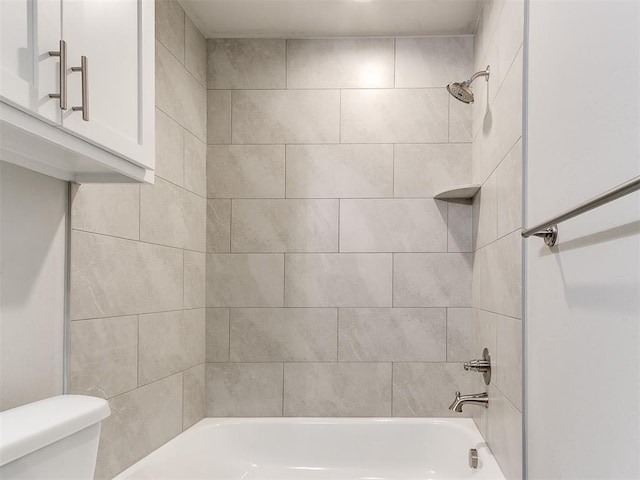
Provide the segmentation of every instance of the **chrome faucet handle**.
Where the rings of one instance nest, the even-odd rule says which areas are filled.
[[[475,359],[468,362],[465,362],[463,366],[466,371],[471,371],[478,372],[483,374],[484,381],[486,385],[490,385],[491,375],[491,368],[490,355],[488,349],[484,347],[483,352],[483,359]]]

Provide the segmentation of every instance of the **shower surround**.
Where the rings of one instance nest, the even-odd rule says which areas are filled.
[[[479,355],[484,344],[494,350],[494,383],[488,388],[492,400],[488,411],[469,408],[508,478],[519,478],[520,415],[519,396],[519,250],[515,240],[519,223],[519,96],[520,2],[487,2],[475,41],[473,37],[357,38],[341,39],[204,39],[175,1],[156,1],[157,181],[155,186],[81,186],[74,189],[72,218],[71,337],[70,359],[71,391],[109,398],[113,414],[103,426],[96,478],[110,478],[205,416],[455,416],[447,410],[457,388],[466,394],[485,391],[478,374],[464,373],[461,363]],[[474,82],[476,105],[464,105],[446,94],[445,86],[487,66],[492,66],[489,117],[484,82]],[[474,180],[485,184],[474,205],[433,201],[436,190]]]
[[[486,3],[475,35],[474,72],[491,65],[491,76],[488,83],[480,80],[473,83],[476,100],[473,106],[473,181],[483,186],[474,200],[474,225],[473,308],[474,352],[479,352],[486,346],[492,352],[492,383],[487,388],[480,378],[474,378],[473,390],[486,389],[489,395],[489,409],[473,409],[474,419],[508,479],[522,478],[522,260],[522,156],[523,42],[524,0],[500,0]]]
[[[444,85],[469,75],[473,68],[473,36],[437,37],[313,39],[208,39],[207,256],[207,319],[206,416],[460,416],[447,410],[456,390],[471,393],[473,374],[465,373],[461,364],[478,354],[472,350],[472,205],[433,200],[438,189],[472,181],[471,108],[449,97]]]
[[[69,360],[70,392],[98,396],[109,399],[112,414],[103,422],[95,478],[110,478],[194,424],[204,416],[205,305],[206,151],[206,41],[179,4],[171,0],[156,0],[156,185],[74,185],[72,194],[71,243],[71,318]]]

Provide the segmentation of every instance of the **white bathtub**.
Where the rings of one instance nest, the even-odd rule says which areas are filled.
[[[359,479],[485,479],[498,480],[504,478],[497,464],[471,419],[349,419],[317,418],[229,419],[207,418],[147,456],[116,477],[117,480],[148,479]],[[468,456],[470,448],[477,448],[480,462],[477,469],[469,468]]]

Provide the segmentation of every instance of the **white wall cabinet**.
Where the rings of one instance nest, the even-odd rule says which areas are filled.
[[[153,182],[155,159],[154,1],[149,0],[4,0],[0,2],[1,48],[0,71],[0,159],[20,165],[61,179],[82,182]],[[50,56],[50,51],[64,52],[55,56]]]

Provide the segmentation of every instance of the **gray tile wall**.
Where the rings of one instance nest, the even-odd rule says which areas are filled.
[[[472,181],[472,109],[458,107],[444,89],[447,83],[467,76],[473,67],[473,37],[428,37],[422,38],[377,38],[262,40],[258,39],[213,39],[208,41],[207,114],[206,412],[211,416],[445,416],[456,389],[470,391],[472,378],[461,369],[472,353],[472,205],[434,201],[437,190]],[[504,211],[504,222],[513,222],[513,211]]]
[[[113,413],[103,424],[95,478],[110,478],[201,419],[205,413],[205,340],[207,320],[205,306],[205,279],[207,208],[206,153],[206,41],[176,1],[156,0],[156,185],[83,185],[74,187],[72,203],[70,388],[72,393],[95,395],[108,399]]]
[[[474,409],[474,418],[508,479],[522,479],[522,381],[521,240],[519,232],[522,226],[522,55],[524,12],[524,0],[496,0],[485,2],[475,40],[474,72],[491,65],[490,82],[478,81],[473,84],[476,100],[473,106],[473,178],[483,186],[474,201],[473,210],[475,258],[473,268],[472,295],[474,356],[478,355],[486,345],[492,353],[493,371],[492,383],[488,388],[491,403],[487,410]],[[480,391],[486,388],[479,378],[474,378],[473,391]]]

